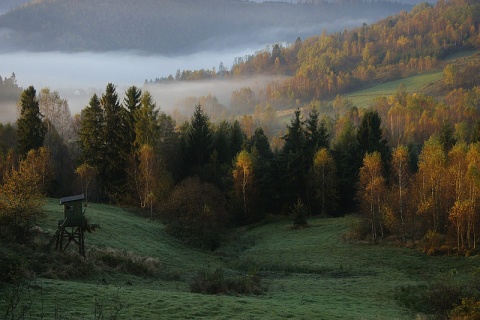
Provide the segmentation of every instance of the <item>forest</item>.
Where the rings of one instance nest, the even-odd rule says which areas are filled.
[[[480,138],[478,68],[475,55],[464,65],[444,64],[441,96],[433,97],[418,93],[408,93],[401,87],[391,97],[377,97],[368,109],[357,108],[349,99],[341,98],[339,83],[369,83],[389,80],[393,70],[396,78],[431,69],[451,52],[477,48],[479,37],[476,30],[480,22],[480,5],[461,1],[440,2],[434,6],[421,3],[412,10],[374,24],[349,31],[300,40],[288,47],[273,46],[271,53],[264,51],[237,63],[231,71],[225,70],[224,78],[240,76],[246,72],[291,74],[284,82],[270,84],[262,96],[247,87],[232,94],[232,105],[230,110],[219,104],[214,97],[185,100],[194,109],[192,117],[171,115],[159,110],[148,88],[129,87],[122,102],[113,83],[109,83],[101,95],[94,94],[80,114],[71,115],[67,101],[46,87],[37,92],[33,86],[23,90],[17,86],[14,74],[1,82],[4,98],[21,91],[21,112],[17,123],[1,125],[1,179],[6,186],[22,169],[22,164],[37,160],[39,147],[51,157],[42,160],[40,194],[59,197],[81,191],[91,200],[141,208],[167,223],[172,232],[199,246],[215,248],[228,228],[260,221],[268,214],[294,214],[300,226],[310,215],[339,216],[353,211],[364,212],[367,229],[360,230],[377,242],[377,236],[397,235],[415,241],[433,233],[458,240],[454,247],[458,250],[474,250],[476,220],[468,220],[476,206],[475,176],[476,144]],[[277,114],[279,101],[295,110],[291,119],[281,121]],[[322,82],[329,77],[335,78],[331,102],[321,102],[329,86]],[[198,203],[208,200],[208,204],[187,208],[190,193],[198,187]],[[211,229],[212,239],[196,239],[201,230],[183,230],[194,227]],[[195,219],[197,215],[209,215],[204,227]],[[366,181],[369,170],[378,170],[372,176],[379,180]],[[440,166],[433,173],[428,160]],[[189,81],[181,75],[170,81]],[[399,41],[418,38],[400,46]],[[455,163],[453,158],[464,159],[465,163]],[[30,227],[24,226],[16,219],[19,229]],[[369,70],[365,79],[361,70]],[[343,75],[351,80],[339,81]],[[407,193],[416,189],[415,197]]]
[[[156,82],[149,82],[142,88],[131,85],[120,100],[115,84],[108,83],[101,95],[94,94],[80,114],[71,115],[67,101],[50,89],[18,88],[14,75],[0,82],[0,93],[20,91],[20,114],[16,123],[0,124],[0,228],[3,242],[29,243],[29,232],[42,217],[42,207],[45,197],[57,198],[83,192],[87,202],[106,203],[129,208],[150,221],[162,221],[167,233],[194,247],[213,252],[226,243],[230,232],[236,228],[253,226],[272,216],[288,216],[295,230],[308,228],[310,218],[354,215],[360,217],[349,233],[356,241],[418,248],[429,256],[455,254],[468,257],[477,254],[480,196],[480,85],[478,75],[480,40],[480,4],[474,1],[450,0],[431,5],[423,4],[372,25],[297,41],[289,46],[276,45],[272,48],[238,60],[231,70],[202,72],[184,71],[158,81],[192,81],[193,74],[201,74],[200,78],[219,77],[233,78],[257,74],[281,75],[282,79],[257,92],[251,87],[232,93],[231,109],[218,104],[214,96],[188,100],[192,112],[190,116],[169,114],[159,109],[149,90]],[[417,92],[409,93],[401,85],[393,95],[376,97],[368,108],[360,108],[341,95],[351,90],[439,68],[444,72],[433,96]],[[459,53],[468,55],[461,63],[446,58]],[[293,109],[286,120],[278,115],[282,109]]]

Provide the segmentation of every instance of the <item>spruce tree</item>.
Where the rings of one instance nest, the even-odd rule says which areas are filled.
[[[91,98],[89,104],[82,112],[80,134],[80,139],[83,158],[84,162],[96,168],[102,162],[104,147],[104,115],[97,95],[95,93]]]
[[[130,151],[133,151],[136,138],[135,128],[136,126],[136,120],[135,115],[140,108],[142,104],[142,91],[135,86],[132,86],[127,89],[123,103],[123,105],[127,112],[128,116],[126,117],[128,134],[128,140],[127,142],[130,146]]]
[[[26,156],[29,150],[40,148],[43,144],[46,133],[46,127],[42,120],[42,116],[39,109],[39,103],[36,95],[36,91],[32,85],[22,92],[20,99],[21,110],[19,119],[17,121],[18,143],[18,151],[21,156]]]
[[[389,159],[390,152],[387,146],[387,141],[383,137],[383,131],[381,127],[381,119],[376,110],[369,109],[364,114],[361,122],[357,132],[357,137],[359,145],[361,152],[361,156],[362,160],[366,153],[372,153],[376,151],[380,152],[383,162],[386,163]]]
[[[115,86],[109,82],[105,91],[100,100],[100,104],[104,111],[105,120],[104,125],[104,130],[105,138],[104,142],[105,148],[105,158],[99,171],[100,177],[106,188],[107,194],[112,197],[121,196],[126,179],[126,165],[130,147],[129,142],[127,114],[125,110],[119,102]]]
[[[204,112],[200,104],[196,106],[196,107],[186,134],[183,154],[184,156],[184,161],[186,168],[187,175],[193,175],[198,174],[204,165],[208,162],[213,151],[213,136],[208,117]]]

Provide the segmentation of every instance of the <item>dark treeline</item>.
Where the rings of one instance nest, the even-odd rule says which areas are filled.
[[[159,110],[149,92],[133,86],[128,89],[124,99],[120,102],[114,84],[108,84],[101,96],[94,94],[81,114],[72,117],[68,109],[68,103],[55,92],[43,88],[39,93],[32,87],[25,89],[20,98],[21,113],[17,123],[0,126],[2,182],[7,185],[16,172],[31,161],[42,168],[35,171],[39,178],[42,194],[57,197],[83,192],[89,201],[107,202],[140,208],[151,219],[160,219],[166,223],[168,231],[195,245],[210,249],[217,248],[227,228],[259,222],[268,214],[293,215],[297,224],[305,224],[311,215],[335,216],[357,211],[365,214],[366,228],[358,231],[376,241],[383,236],[399,236],[405,241],[436,237],[458,238],[458,244],[467,249],[473,248],[477,240],[473,239],[477,220],[470,221],[466,212],[477,205],[474,200],[458,214],[456,206],[466,204],[467,191],[457,195],[459,191],[451,184],[457,175],[466,177],[472,165],[453,166],[455,159],[475,161],[470,154],[480,139],[479,88],[466,89],[458,88],[450,92],[443,103],[421,94],[408,94],[401,88],[391,97],[377,98],[370,109],[359,109],[346,99],[336,98],[337,117],[321,116],[315,107],[295,111],[280,139],[283,143],[274,150],[262,126],[247,135],[238,121],[220,121],[213,123],[201,105],[197,105],[191,118],[183,123],[176,123],[171,116]],[[403,187],[401,215],[396,207],[398,183]],[[404,180],[398,182],[398,161],[403,161]],[[428,180],[427,175],[438,177],[438,183]],[[428,189],[427,180],[436,184]],[[466,169],[463,175],[454,168]],[[446,73],[445,86],[449,83]]]

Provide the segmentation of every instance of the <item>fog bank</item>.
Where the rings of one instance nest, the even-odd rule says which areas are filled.
[[[9,76],[14,72],[19,86],[25,88],[32,85],[38,90],[45,87],[59,91],[62,97],[68,99],[72,113],[76,113],[85,107],[93,92],[100,93],[104,91],[106,84],[110,82],[116,85],[120,94],[128,87],[134,85],[142,87],[146,79],[147,80],[175,75],[177,69],[184,70],[193,70],[218,68],[220,62],[230,69],[233,63],[234,58],[251,54],[261,48],[248,48],[241,51],[205,52],[190,55],[175,57],[167,57],[155,55],[144,55],[133,52],[80,53],[45,52],[39,53],[25,52],[7,53],[0,54],[0,75],[4,77]],[[174,89],[170,85],[167,90],[172,90],[191,96],[204,92],[204,96],[209,93],[208,85],[202,83],[195,92],[188,93],[188,89]],[[158,105],[168,105],[157,100]],[[161,96],[168,96],[168,93]]]

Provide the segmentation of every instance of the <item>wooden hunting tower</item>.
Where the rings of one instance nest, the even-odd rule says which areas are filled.
[[[72,241],[78,245],[80,254],[85,257],[84,237],[84,233],[87,227],[87,223],[84,215],[85,211],[83,209],[83,202],[85,198],[83,194],[74,196],[61,198],[60,201],[60,205],[63,205],[64,213],[64,219],[58,221],[58,229],[56,235],[56,248],[63,252]]]

